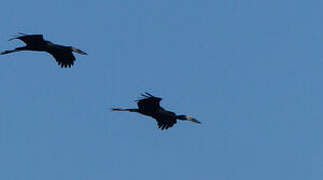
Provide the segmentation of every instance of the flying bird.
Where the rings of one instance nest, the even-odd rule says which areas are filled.
[[[22,36],[19,36],[9,39],[9,41],[16,39],[23,41],[26,45],[22,47],[18,47],[12,50],[7,50],[0,53],[0,55],[2,55],[20,51],[39,51],[46,52],[52,55],[60,66],[63,68],[70,67],[74,64],[75,58],[72,52],[75,52],[83,55],[87,55],[87,53],[86,53],[81,50],[71,46],[64,46],[55,44],[49,41],[47,41],[43,39],[43,35],[39,34],[35,34],[29,35],[21,33],[19,34]]]
[[[134,109],[116,108],[112,108],[113,111],[123,111],[136,112],[154,118],[157,122],[158,127],[162,130],[167,129],[171,127],[175,124],[177,120],[185,120],[197,123],[202,123],[200,122],[191,116],[181,115],[177,115],[173,112],[165,110],[165,109],[160,106],[160,102],[163,98],[156,97],[146,92],[145,94],[142,94],[142,98],[138,100],[136,100],[138,107],[138,109]]]

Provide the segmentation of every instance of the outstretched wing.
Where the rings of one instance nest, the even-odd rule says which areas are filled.
[[[35,44],[40,44],[44,42],[43,35],[39,34],[29,35],[25,35],[25,34],[21,36],[19,36],[8,40],[18,39],[22,41],[28,45]]]
[[[148,115],[153,115],[157,110],[161,109],[160,104],[160,100],[161,102],[162,98],[156,97],[146,92],[147,93],[142,94],[142,99],[137,100],[137,104],[139,109],[141,112],[145,112]]]
[[[159,115],[154,116],[154,119],[156,119],[158,127],[162,130],[167,129],[171,127],[175,124],[176,124],[177,120],[176,122],[176,117],[175,113],[168,111],[162,110],[157,114]]]
[[[74,64],[75,58],[72,52],[72,51],[65,47],[62,47],[58,45],[51,45],[51,48],[48,48],[47,52],[51,54],[54,57],[58,64],[59,65],[63,68],[70,67]]]

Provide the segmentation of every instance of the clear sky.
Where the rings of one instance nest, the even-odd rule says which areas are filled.
[[[0,180],[96,180],[113,179],[120,180],[139,179],[170,180],[175,179],[200,180],[319,180],[323,179],[323,14],[323,1],[267,0],[102,0],[58,0],[54,1],[34,0],[22,1],[8,0],[1,3],[0,10],[1,29],[0,38],[0,50],[10,49],[24,44],[19,41],[6,41],[18,32],[31,33],[42,33],[46,39],[58,44],[71,45],[87,52],[88,56],[76,55],[76,64],[70,69],[61,69],[49,54],[37,52],[22,52],[0,56]],[[182,121],[166,131],[160,131],[153,119],[133,113],[109,111],[110,107],[137,107],[134,101],[144,91],[163,98],[162,106],[177,113],[189,114],[201,121],[201,125]]]

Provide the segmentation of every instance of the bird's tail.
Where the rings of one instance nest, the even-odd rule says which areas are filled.
[[[138,109],[131,109],[117,108],[111,108],[112,111],[125,111],[134,112],[138,112]]]

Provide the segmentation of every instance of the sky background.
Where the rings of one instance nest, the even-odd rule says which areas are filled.
[[[27,1],[7,0],[0,7],[0,50],[11,49],[24,44],[19,41],[6,41],[19,32],[44,34],[44,38],[58,44],[71,45],[87,52],[89,56],[75,55],[77,60],[72,69],[61,69],[49,54],[38,52],[22,52],[0,56],[0,180],[97,180],[112,179],[121,180],[138,179],[170,180],[174,179],[193,180],[260,180],[323,180],[323,20],[323,1],[267,0],[122,0],[58,0],[54,1],[32,0]],[[158,129],[155,120],[135,113],[111,112],[110,107],[137,107],[134,101],[145,91],[163,98],[161,106],[180,114],[189,114],[201,121],[201,125],[182,121],[166,131]]]

